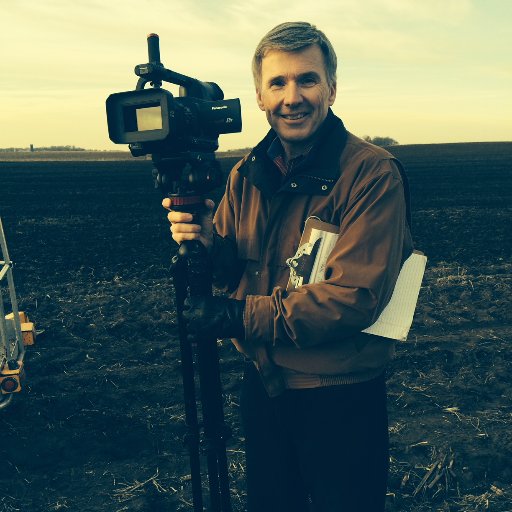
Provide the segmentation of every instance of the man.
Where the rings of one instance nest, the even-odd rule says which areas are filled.
[[[389,455],[384,370],[394,351],[394,341],[360,333],[377,319],[390,297],[402,264],[412,251],[403,181],[398,162],[387,152],[351,135],[330,109],[336,97],[336,55],[326,36],[309,23],[283,23],[269,32],[258,45],[252,62],[257,101],[272,128],[267,135],[230,173],[223,198],[212,221],[213,202],[207,201],[209,212],[196,221],[191,214],[170,211],[168,217],[175,242],[199,238],[208,249],[214,262],[216,283],[230,291],[232,296],[189,299],[186,314],[190,331],[199,341],[204,333],[230,338],[248,361],[242,387],[241,412],[245,434],[249,512],[298,512],[312,510],[323,512],[376,512],[384,510]],[[312,226],[322,236],[331,233],[332,248],[322,255],[311,247]],[[326,267],[318,280],[309,282],[311,265],[304,265],[308,257]]]

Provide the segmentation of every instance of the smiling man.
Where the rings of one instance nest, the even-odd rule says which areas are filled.
[[[389,301],[402,264],[412,251],[405,180],[401,167],[391,154],[350,134],[330,108],[336,97],[336,54],[326,36],[310,23],[296,22],[278,25],[261,40],[252,59],[257,102],[272,128],[261,142],[233,168],[228,178],[225,192],[212,221],[213,203],[207,200],[208,212],[196,219],[188,213],[171,211],[168,217],[175,242],[199,238],[211,253],[217,285],[232,295],[188,298],[186,312],[187,330],[200,343],[205,334],[229,337],[247,360],[241,394],[241,415],[245,435],[248,512],[379,512],[384,510],[389,456],[385,378],[384,371],[394,352],[394,341],[361,332],[375,321]]]
[[[333,104],[336,96],[336,86],[335,77],[328,78],[322,51],[318,45],[311,45],[299,51],[289,52],[277,50],[268,51],[261,63],[261,71],[256,75],[257,99],[260,109],[265,111],[269,123],[280,139],[287,161],[305,153],[312,145],[320,127],[327,115],[329,107]]]

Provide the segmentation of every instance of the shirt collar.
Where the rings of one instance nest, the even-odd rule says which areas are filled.
[[[278,156],[282,156],[283,152],[284,154],[284,149],[280,140],[278,136],[275,136],[275,137],[271,143],[267,151],[267,154],[272,161],[274,161]]]
[[[270,145],[267,151],[267,155],[275,164],[284,176],[293,171],[301,162],[305,160],[308,154],[311,150],[313,146],[308,147],[303,153],[293,158],[286,162],[285,150],[280,139],[276,136]]]

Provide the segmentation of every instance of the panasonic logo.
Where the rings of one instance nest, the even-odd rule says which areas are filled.
[[[223,106],[214,106],[213,105],[212,110],[218,110],[225,109],[229,108],[225,105]]]

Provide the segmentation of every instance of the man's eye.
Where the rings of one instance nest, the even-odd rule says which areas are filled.
[[[279,88],[284,86],[284,82],[281,80],[275,80],[270,83],[270,88],[274,89]]]
[[[303,78],[305,79],[301,80],[301,85],[308,87],[310,87],[316,85],[317,81],[313,78]]]

